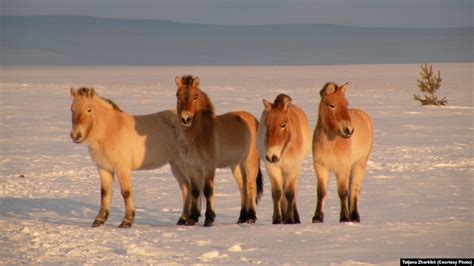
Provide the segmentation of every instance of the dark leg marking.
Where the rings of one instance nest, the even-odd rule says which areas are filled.
[[[350,221],[357,223],[360,223],[360,217],[358,212],[356,211],[355,211],[351,213],[350,217]]]
[[[108,192],[105,188],[101,188],[101,197],[103,198],[107,196]]]
[[[135,217],[135,210],[132,210],[131,213],[130,217],[125,217],[121,224],[117,227],[122,228],[129,228],[131,227]]]
[[[323,223],[324,221],[324,213],[322,209],[322,204],[323,200],[325,197],[327,192],[320,183],[318,183],[317,194],[317,204],[314,216],[313,215],[312,222],[315,223]]]
[[[99,215],[97,216],[92,225],[92,227],[99,227],[103,225],[108,218],[109,214],[109,211],[107,210],[103,211],[101,211]]]
[[[180,217],[177,223],[177,225],[185,225],[186,223],[186,218]]]
[[[256,215],[256,211],[254,210],[249,210],[247,214],[247,218],[246,222],[249,224],[255,224],[255,223],[257,219]]]
[[[315,223],[323,223],[324,221],[324,213],[319,211],[316,211],[312,219],[312,222]]]
[[[191,189],[191,194],[192,198],[191,203],[191,208],[190,215],[186,220],[185,225],[187,225],[191,226],[196,224],[199,220],[200,214],[201,216],[198,206],[199,202],[198,202],[200,194],[200,190],[197,188],[193,186]]]
[[[272,223],[275,224],[281,224],[282,222],[282,216],[281,212],[285,211],[284,210],[280,210],[280,212],[276,211],[280,208],[280,202],[282,194],[281,190],[277,189],[279,190],[272,190],[272,195],[274,207],[274,210],[272,220],[273,220]]]
[[[245,223],[247,221],[248,213],[243,209],[241,209],[240,214],[238,219],[237,224]]]
[[[299,224],[301,223],[299,213],[297,209],[296,204],[294,204],[293,211],[294,218],[294,222],[295,224]]]
[[[129,190],[127,190],[123,192],[122,195],[125,200],[127,200],[130,196],[131,194]]]
[[[347,189],[342,189],[338,192],[341,204],[340,217],[340,222],[348,222],[350,221],[349,216],[348,203],[348,197],[349,193]]]
[[[206,184],[203,191],[206,199],[207,207],[206,205],[205,221],[204,226],[208,227],[209,226],[213,226],[215,219],[216,215],[214,210],[213,210],[211,205],[210,202],[210,197],[212,196],[213,190],[213,189],[210,183],[206,183]]]

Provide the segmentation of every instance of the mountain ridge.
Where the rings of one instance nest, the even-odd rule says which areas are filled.
[[[330,24],[279,24],[257,25],[218,25],[185,23],[166,20],[100,18],[89,16],[65,15],[53,15],[49,16],[0,16],[2,32],[0,42],[2,65],[297,65],[360,64],[379,63],[470,62],[474,61],[472,46],[474,27],[438,28],[393,28],[359,27]]]

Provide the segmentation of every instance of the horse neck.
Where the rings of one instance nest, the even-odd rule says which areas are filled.
[[[214,128],[216,122],[216,118],[212,115],[201,112],[199,112],[194,115],[192,126],[188,128],[181,126],[182,132],[184,134],[179,134],[182,139],[189,145],[196,147],[201,150],[213,150],[214,146],[215,137]]]
[[[318,119],[316,127],[318,134],[323,134],[326,138],[331,140],[335,138],[337,136],[337,132],[336,131],[331,129],[329,125],[327,125],[321,111],[321,106],[320,106],[318,114]]]
[[[91,144],[102,143],[108,137],[114,135],[108,132],[116,132],[119,126],[118,117],[125,113],[120,112],[106,105],[98,99],[94,102],[95,114],[94,120],[94,124],[90,132],[90,136],[89,136]]]

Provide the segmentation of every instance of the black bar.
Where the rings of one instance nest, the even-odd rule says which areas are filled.
[[[444,266],[442,265],[451,266],[473,266],[473,258],[401,258],[400,261],[400,266],[421,265],[429,265]]]

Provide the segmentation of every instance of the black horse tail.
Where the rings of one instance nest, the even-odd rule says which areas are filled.
[[[256,181],[257,187],[257,194],[256,201],[257,205],[263,195],[264,190],[263,187],[264,186],[263,182],[263,178],[262,173],[260,167],[259,169]]]

